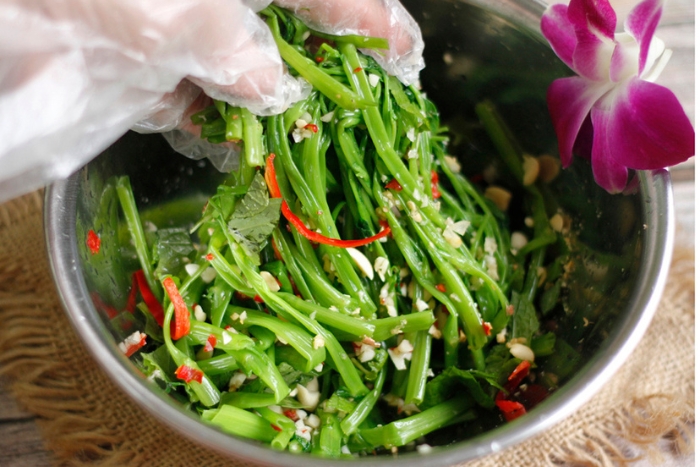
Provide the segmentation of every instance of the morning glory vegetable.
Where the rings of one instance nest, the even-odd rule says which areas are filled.
[[[347,457],[417,449],[451,442],[465,430],[474,433],[520,417],[549,394],[563,378],[554,367],[538,370],[565,348],[568,361],[576,361],[578,341],[566,342],[543,325],[548,316],[566,313],[560,296],[567,292],[567,264],[575,239],[555,202],[545,202],[546,184],[530,173],[537,159],[523,153],[492,102],[481,102],[476,109],[483,137],[490,140],[489,152],[500,155],[511,184],[507,189],[469,180],[450,151],[450,130],[442,124],[435,105],[415,87],[405,86],[356,49],[357,38],[332,37],[310,30],[287,12],[272,5],[262,12],[292,73],[307,79],[314,88],[308,97],[281,114],[261,117],[219,101],[192,117],[210,143],[237,140],[242,148],[239,168],[228,176],[190,225],[143,225],[128,178],[118,180],[119,200],[131,241],[121,246],[134,268],[130,300],[136,304],[115,318],[129,317],[140,329],[124,346],[124,353],[138,362],[148,377],[214,428],[282,450],[328,457]],[[518,213],[509,217],[505,204],[493,197],[494,188],[518,200]],[[385,44],[380,40],[369,40],[363,47]]]
[[[661,40],[654,36],[662,11],[663,0],[644,0],[637,5],[624,22],[624,33],[615,33],[617,16],[608,0],[571,0],[568,6],[563,4],[550,5],[542,18],[541,29],[555,52],[578,76],[554,80],[548,91],[547,101],[559,142],[559,151],[563,167],[571,165],[573,152],[590,159],[596,183],[611,193],[621,192],[628,185],[628,169],[647,170],[662,168],[680,163],[694,155],[694,129],[676,97],[669,89],[653,83],[667,61],[669,54]]]

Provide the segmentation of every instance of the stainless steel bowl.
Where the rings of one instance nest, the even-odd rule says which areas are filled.
[[[593,184],[586,162],[578,161],[572,168],[565,170],[552,187],[554,196],[567,206],[580,230],[581,239],[601,253],[617,256],[618,266],[601,272],[594,256],[582,258],[580,281],[591,287],[585,297],[569,297],[572,316],[596,316],[595,327],[573,326],[568,332],[582,335],[584,358],[575,373],[551,396],[524,417],[476,437],[432,450],[429,455],[408,454],[395,457],[357,459],[366,465],[442,465],[461,462],[504,449],[537,434],[575,411],[600,389],[633,350],[646,329],[659,302],[669,265],[673,231],[671,191],[667,172],[640,173],[638,194],[612,197]],[[300,456],[277,452],[252,442],[230,436],[200,422],[142,376],[138,369],[118,350],[109,321],[97,311],[90,296],[95,290],[117,303],[125,297],[129,284],[115,255],[99,265],[85,261],[84,233],[102,218],[103,248],[115,249],[120,232],[117,220],[117,204],[104,182],[113,175],[130,175],[140,208],[151,208],[152,213],[194,218],[207,195],[214,190],[220,176],[206,164],[189,160],[172,152],[160,136],[128,134],[68,180],[51,185],[46,194],[45,217],[47,243],[55,280],[70,319],[91,353],[115,383],[155,417],[203,446],[230,456],[269,465],[298,466]],[[427,68],[422,75],[423,87],[454,126],[468,129],[474,103],[486,97],[496,101],[525,148],[536,154],[557,151],[543,95],[550,80],[568,73],[539,35],[538,23],[544,6],[527,0],[411,1],[405,2],[422,26],[426,43]],[[185,196],[192,200],[192,211],[168,213],[168,202]],[[306,456],[302,461],[311,467],[348,463]],[[482,160],[469,160],[464,165],[476,171],[484,164]],[[597,290],[604,281],[606,289]]]

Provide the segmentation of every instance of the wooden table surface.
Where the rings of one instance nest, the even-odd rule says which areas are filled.
[[[686,112],[694,124],[695,100],[695,11],[694,0],[668,0],[657,34],[674,53],[668,65],[657,82],[670,88],[679,98]],[[9,467],[40,467],[52,465],[52,456],[43,448],[43,441],[34,416],[19,406],[10,393],[5,382],[0,379],[0,466]],[[674,183],[675,207],[679,229],[678,234],[685,242],[693,242],[694,237],[695,205],[695,163],[694,158],[671,171]]]

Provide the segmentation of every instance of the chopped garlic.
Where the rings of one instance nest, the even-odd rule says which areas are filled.
[[[318,429],[320,426],[320,419],[317,415],[312,413],[308,417],[305,421],[306,425],[314,429]]]
[[[280,290],[280,286],[275,276],[270,273],[271,272],[265,271],[260,271],[260,275],[263,279],[271,292],[276,292]]]
[[[185,270],[189,276],[193,276],[199,269],[199,267],[197,264],[191,263],[185,265]]]
[[[453,222],[452,218],[448,217],[446,221],[446,226],[447,226],[456,233],[462,236],[466,233],[471,223],[467,220],[461,220],[457,222]]]
[[[312,391],[306,387],[298,383],[297,387],[298,393],[297,398],[303,408],[311,412],[315,410],[320,400],[320,392],[316,391]]]
[[[412,159],[417,159],[418,157],[418,153],[417,149],[413,148],[407,152],[407,159],[411,160]]]
[[[531,362],[534,362],[535,358],[534,352],[532,351],[530,347],[520,343],[514,343],[510,348],[510,352],[514,357]]]
[[[525,246],[528,242],[527,236],[523,233],[518,231],[514,231],[511,235],[511,246],[516,252]]]
[[[206,321],[207,316],[200,305],[198,303],[194,308],[194,315],[196,320],[202,322]]]
[[[374,266],[374,270],[379,276],[383,283],[384,282],[386,273],[390,265],[389,261],[386,257],[378,256],[375,260]]]
[[[496,339],[498,343],[502,344],[506,342],[506,336],[507,330],[508,329],[504,328],[496,335]]]
[[[442,235],[449,245],[455,248],[460,248],[463,242],[461,237],[450,228],[450,226],[446,226],[446,227],[443,231]]]
[[[440,339],[442,338],[442,334],[440,330],[433,324],[429,329],[428,332],[432,337],[436,339]]]
[[[320,120],[325,123],[330,123],[334,115],[334,111],[331,111],[327,113],[320,117]]]
[[[420,299],[416,301],[415,306],[417,310],[417,311],[421,312],[427,310],[429,307],[428,303]]]
[[[374,277],[374,270],[371,263],[367,257],[361,252],[358,249],[350,247],[345,249],[349,254],[353,261],[366,277],[368,277],[371,281]]]
[[[321,348],[325,346],[325,342],[324,338],[320,335],[316,335],[313,339],[313,349],[317,349]]]
[[[371,73],[368,75],[368,79],[369,83],[372,87],[376,87],[380,80],[380,78],[378,75]]]
[[[229,391],[234,392],[242,386],[246,379],[246,374],[238,370],[230,379],[229,384]]]
[[[444,159],[445,163],[450,171],[454,173],[460,173],[461,171],[461,165],[458,161],[456,157],[450,156],[445,156]]]
[[[200,277],[201,277],[202,281],[207,284],[210,283],[216,278],[217,274],[216,270],[212,267],[209,267],[203,271]]]
[[[484,250],[487,254],[492,255],[496,252],[498,247],[494,237],[486,237],[484,243]]]
[[[225,345],[229,344],[232,340],[232,337],[228,331],[223,331],[222,334],[222,341],[224,345]]]
[[[415,142],[416,138],[415,132],[415,128],[411,127],[411,129],[410,127],[406,133],[406,137],[412,142]]]

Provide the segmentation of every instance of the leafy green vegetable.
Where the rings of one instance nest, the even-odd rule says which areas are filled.
[[[517,338],[524,338],[529,345],[533,335],[539,330],[540,325],[534,305],[522,295],[514,291],[512,295],[512,304],[514,308],[513,321],[512,330],[513,328],[513,336]]]
[[[282,199],[270,198],[263,176],[257,173],[244,197],[236,204],[235,209],[228,223],[228,227],[235,238],[246,250],[257,266],[259,262],[258,255],[268,240],[279,220]]]
[[[492,396],[484,389],[483,384],[498,387],[495,380],[489,374],[470,370],[464,370],[453,367],[449,367],[428,383],[426,387],[425,396],[421,408],[426,409],[437,405],[450,399],[457,394],[463,395],[465,390],[477,404],[485,408],[489,409],[494,407],[494,402]]]
[[[158,277],[163,277],[166,275],[177,275],[182,267],[190,260],[194,259],[195,250],[188,232],[183,228],[163,228],[156,231],[156,242],[153,249],[152,260],[156,264],[155,273]]]

